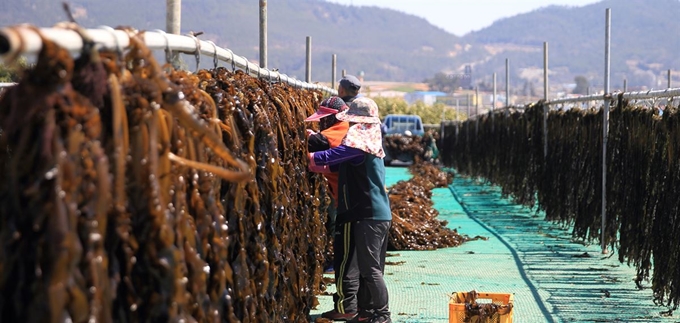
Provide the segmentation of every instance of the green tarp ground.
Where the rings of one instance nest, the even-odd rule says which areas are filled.
[[[501,197],[499,189],[457,175],[450,188],[440,188],[433,191],[434,207],[440,212],[439,219],[449,221],[448,226],[470,237],[483,236],[489,239],[468,242],[458,247],[427,251],[388,251],[385,277],[390,294],[390,305],[393,322],[414,323],[430,323],[449,322],[448,302],[450,293],[476,290],[480,292],[511,293],[515,295],[514,322],[676,322],[677,318],[665,317],[660,314],[666,308],[654,306],[648,283],[643,290],[638,290],[634,282],[635,270],[613,258],[602,254],[599,246],[583,244],[572,240],[568,228],[562,228],[545,221],[542,214],[515,204]],[[386,183],[388,187],[398,181],[409,177],[407,169],[390,167],[387,171]],[[319,296],[320,305],[311,313],[313,319],[332,307],[332,296]],[[335,290],[331,284],[329,291]]]

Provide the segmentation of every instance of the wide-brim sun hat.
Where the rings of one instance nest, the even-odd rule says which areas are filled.
[[[318,121],[324,117],[338,113],[338,110],[333,109],[322,106],[320,106],[315,113],[310,116],[303,121],[305,121],[309,122],[314,121]]]
[[[337,113],[335,117],[339,120],[348,122],[372,124],[380,124],[381,122],[377,104],[372,99],[365,97],[359,97],[352,102],[347,110]]]
[[[336,114],[340,111],[347,109],[347,105],[341,98],[336,96],[331,97],[326,99],[322,101],[319,107],[316,112],[303,121],[318,121],[323,118],[331,115]]]

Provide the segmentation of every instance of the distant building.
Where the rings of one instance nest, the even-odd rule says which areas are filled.
[[[432,105],[437,102],[437,98],[440,97],[447,96],[447,94],[443,92],[437,91],[417,91],[415,92],[407,93],[404,97],[405,101],[410,104],[414,104],[415,102],[420,101],[427,105]]]
[[[407,93],[402,91],[386,90],[384,91],[372,91],[365,93],[366,96],[371,97],[376,97],[395,98],[404,98],[404,97]]]

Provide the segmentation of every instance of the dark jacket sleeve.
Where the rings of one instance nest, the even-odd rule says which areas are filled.
[[[340,145],[340,146],[330,149],[313,153],[313,163],[316,165],[327,165],[332,166],[340,164],[344,162],[349,162],[353,164],[360,164],[364,159],[366,153],[356,148],[350,147],[344,145]]]
[[[327,138],[322,134],[320,133],[316,133],[308,137],[308,151],[311,152],[323,151],[324,150],[330,149],[330,145]]]

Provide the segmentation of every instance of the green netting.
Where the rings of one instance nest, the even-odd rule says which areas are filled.
[[[393,322],[425,323],[448,322],[448,295],[454,292],[476,290],[481,292],[512,293],[515,297],[514,322],[676,322],[673,318],[660,315],[665,309],[652,305],[652,293],[648,286],[639,291],[633,281],[635,274],[634,269],[602,254],[597,245],[586,245],[572,240],[568,230],[544,221],[542,214],[514,204],[500,196],[500,189],[457,176],[451,188],[434,189],[433,199],[440,218],[449,222],[448,226],[470,237],[483,236],[489,239],[468,242],[459,247],[428,251],[393,251],[388,253],[385,275],[390,293],[390,304]],[[407,168],[387,168],[387,185],[408,177]],[[332,308],[332,296],[319,296],[320,305],[311,314],[314,319],[321,313]],[[334,291],[334,286],[329,286],[329,292]]]
[[[408,170],[408,167],[386,167],[386,182],[385,184],[388,188],[393,185],[400,181],[410,179],[411,175]]]

